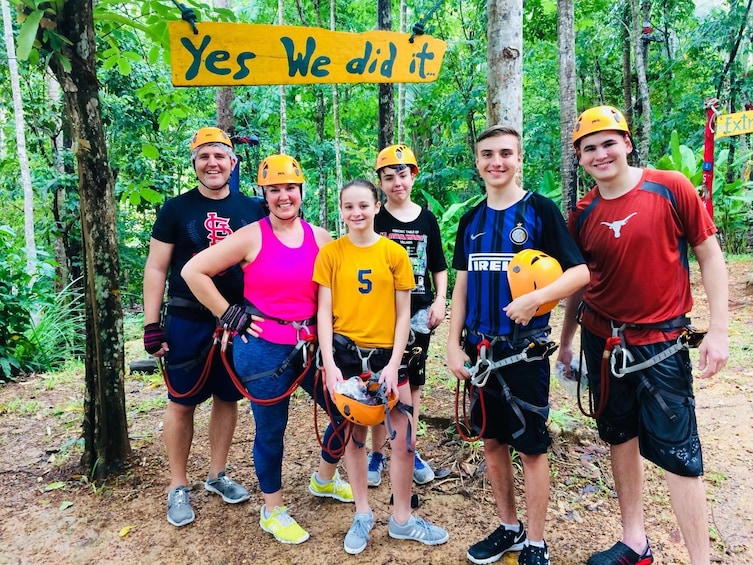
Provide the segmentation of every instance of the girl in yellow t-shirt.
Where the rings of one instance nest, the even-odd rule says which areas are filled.
[[[410,291],[416,285],[407,251],[400,245],[374,232],[374,218],[380,208],[377,188],[369,181],[357,179],[343,186],[340,193],[340,210],[348,230],[346,235],[322,247],[315,263],[314,281],[319,284],[318,321],[318,336],[326,382],[330,395],[334,392],[337,383],[361,373],[361,358],[352,350],[354,346],[370,352],[369,369],[375,373],[381,370],[380,381],[385,383],[387,394],[395,393],[401,402],[409,405],[412,400],[406,374],[400,372],[400,365],[410,332]],[[437,545],[446,542],[449,536],[446,531],[412,515],[410,505],[414,457],[405,440],[409,423],[407,417],[396,408],[388,415],[396,437],[391,442],[390,476],[394,501],[393,513],[389,523],[389,535],[394,538],[418,541],[427,545]],[[366,548],[374,521],[367,494],[367,457],[365,443],[368,427],[354,425],[351,440],[347,445],[345,455],[346,466],[356,505],[354,521],[345,538],[344,547],[348,554],[358,554]]]

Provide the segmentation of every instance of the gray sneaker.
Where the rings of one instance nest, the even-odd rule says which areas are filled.
[[[426,545],[439,545],[444,543],[449,539],[449,535],[447,531],[419,518],[411,516],[405,525],[399,525],[391,515],[388,532],[390,537],[397,539],[401,539],[417,541]]]
[[[208,477],[204,485],[206,490],[220,495],[224,502],[234,504],[248,500],[250,496],[247,490],[242,486],[226,476],[225,472],[220,472],[215,480]]]
[[[435,476],[434,472],[428,463],[427,463],[422,459],[417,451],[414,452],[414,462],[413,481],[417,484],[422,485],[434,480]]]
[[[385,464],[385,458],[383,454],[379,452],[370,452],[367,457],[367,483],[369,487],[376,487],[380,485],[382,478],[382,474]]]
[[[346,535],[344,542],[344,548],[347,553],[353,555],[360,553],[365,549],[370,537],[370,532],[374,525],[373,512],[367,513],[355,513],[353,523]]]
[[[190,503],[188,489],[186,486],[178,486],[169,491],[167,503],[168,508],[167,515],[167,521],[171,524],[177,527],[186,525],[194,521],[195,515]]]

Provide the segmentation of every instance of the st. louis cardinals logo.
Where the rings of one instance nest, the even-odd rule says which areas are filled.
[[[207,238],[210,242],[210,246],[217,243],[228,236],[232,233],[229,223],[229,218],[223,218],[218,216],[216,212],[208,212],[204,225],[208,233]]]
[[[622,220],[617,220],[612,222],[608,222],[602,221],[601,224],[606,226],[614,232],[614,237],[619,238],[621,234],[621,230],[627,223],[630,218],[637,214],[637,212],[633,212]]]

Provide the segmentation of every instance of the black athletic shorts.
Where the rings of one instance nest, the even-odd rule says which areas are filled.
[[[697,427],[692,377],[692,369],[688,350],[681,350],[674,355],[647,369],[617,378],[610,374],[609,393],[606,406],[597,420],[598,435],[606,442],[613,445],[623,443],[638,436],[641,455],[662,468],[677,475],[694,477],[703,475],[702,451]],[[584,328],[581,337],[587,364],[589,387],[593,394],[596,408],[600,406],[601,361],[606,341]],[[675,340],[653,344],[627,347],[635,359],[632,364],[641,363],[673,345]]]

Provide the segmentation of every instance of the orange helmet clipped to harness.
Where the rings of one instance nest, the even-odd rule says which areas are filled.
[[[550,284],[562,275],[563,271],[558,261],[543,252],[531,249],[526,249],[517,253],[511,260],[508,266],[507,274],[512,296],[515,299],[534,290],[541,288]],[[548,313],[557,305],[558,301],[551,301],[540,306],[536,311],[536,315],[542,315]]]
[[[394,392],[386,397],[387,403],[385,408],[384,385],[371,380],[362,382],[358,386],[364,390],[358,396],[365,395],[365,400],[359,400],[343,392],[335,391],[333,396],[336,405],[341,414],[350,421],[361,426],[369,426],[381,424],[385,419],[390,410],[396,405],[398,399]],[[347,382],[354,381],[349,378]],[[360,380],[360,376],[355,378]]]
[[[232,151],[233,147],[232,142],[228,136],[222,129],[215,127],[205,127],[199,129],[192,138],[189,145],[189,149],[191,153],[200,146],[209,143],[218,143],[229,146]]]
[[[304,179],[301,167],[297,160],[290,156],[281,154],[267,156],[259,165],[257,179],[257,184],[262,187],[278,184],[287,184],[291,183],[303,185]]]
[[[386,147],[379,152],[376,162],[375,169],[377,172],[384,167],[393,167],[397,165],[404,165],[409,166],[414,174],[418,174],[418,167],[416,158],[414,153],[407,145],[401,144],[396,145],[391,145]]]
[[[572,141],[574,145],[582,138],[593,133],[606,130],[615,130],[624,132],[630,135],[630,131],[626,120],[623,114],[617,109],[611,106],[604,105],[591,108],[586,110],[580,114],[576,121],[573,132]]]

